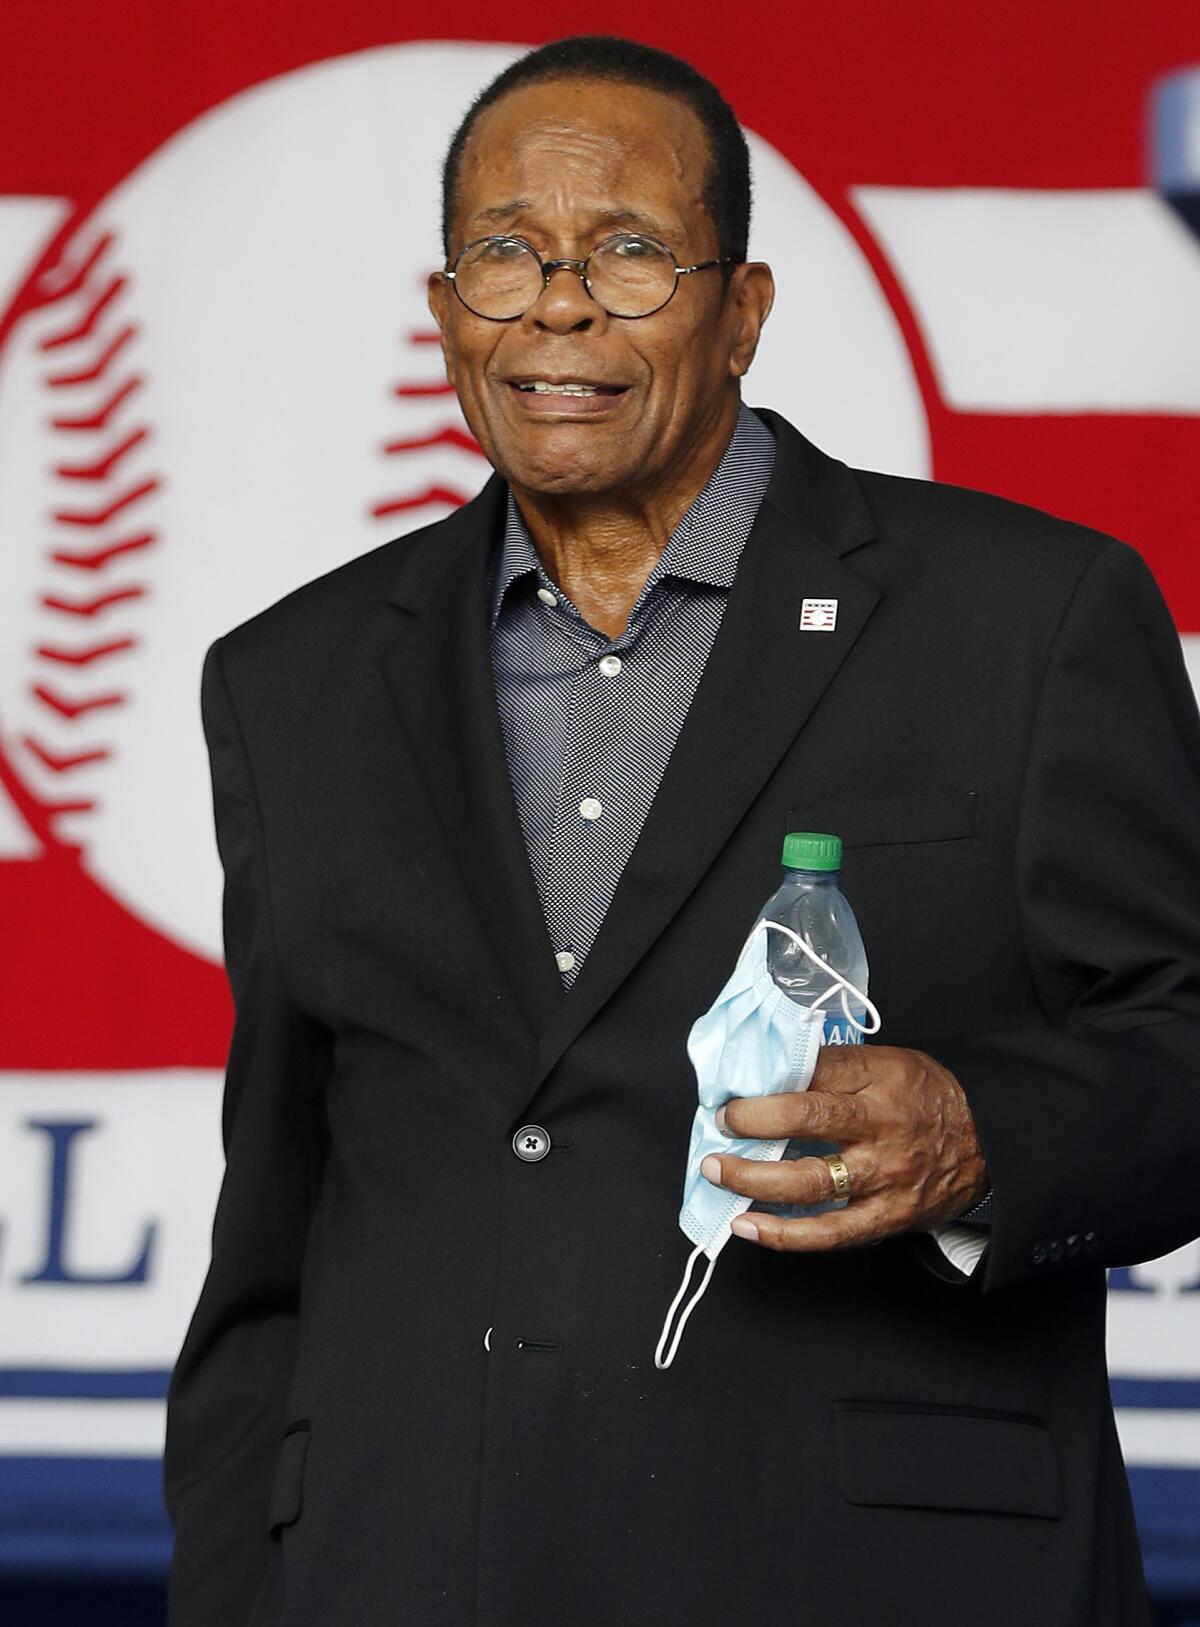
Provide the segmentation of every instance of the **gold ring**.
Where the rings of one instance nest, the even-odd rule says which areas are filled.
[[[836,1153],[831,1155],[822,1155],[822,1161],[826,1163],[832,1177],[834,1186],[834,1197],[838,1200],[849,1196],[851,1182],[849,1169],[842,1157]]]

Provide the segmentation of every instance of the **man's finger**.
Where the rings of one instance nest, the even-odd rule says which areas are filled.
[[[745,1159],[730,1155],[709,1154],[701,1164],[702,1174],[727,1190],[764,1202],[794,1204],[813,1204],[832,1201],[837,1195],[829,1165],[819,1156],[767,1161]],[[878,1189],[878,1177],[874,1160],[860,1153],[849,1151],[843,1155],[849,1174],[851,1194],[865,1196]]]
[[[761,1097],[733,1098],[718,1112],[717,1121],[727,1134],[764,1139],[793,1138],[850,1141],[861,1139],[867,1131],[868,1111],[858,1094],[835,1094],[811,1090],[803,1092],[783,1092]]]
[[[788,1220],[755,1212],[749,1212],[737,1218],[736,1225],[742,1228],[747,1222],[756,1228],[757,1239],[746,1239],[779,1252],[827,1252],[869,1245],[900,1233],[905,1228],[897,1224],[886,1197],[881,1195],[856,1202],[853,1198],[845,1208],[817,1216]]]

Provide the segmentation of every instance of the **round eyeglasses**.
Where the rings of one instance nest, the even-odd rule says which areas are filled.
[[[537,300],[555,272],[567,267],[579,275],[589,295],[610,315],[633,320],[654,314],[672,299],[681,277],[732,262],[727,256],[687,266],[676,266],[674,253],[656,240],[637,234],[619,233],[599,243],[585,259],[558,258],[545,261],[532,246],[520,238],[500,235],[484,237],[467,245],[443,273],[468,311],[490,321],[512,321],[524,315]]]

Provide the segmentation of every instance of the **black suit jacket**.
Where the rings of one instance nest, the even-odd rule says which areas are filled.
[[[171,1387],[165,1481],[176,1531],[172,1627],[723,1627],[736,1622],[1107,1627],[1148,1621],[1140,1561],[1105,1379],[1105,1266],[1160,1255],[1199,1232],[1200,737],[1175,630],[1139,556],[1106,537],[974,492],[847,469],[767,413],[778,459],[702,683],[602,931],[571,993],[562,994],[510,794],[488,657],[483,567],[504,509],[499,479],[450,519],[350,561],[216,640],[204,662],[203,705],[223,866],[227,963],[237,1008],[223,1117],[228,1158],[210,1272]],[[976,1116],[995,1192],[992,1244],[973,1279],[958,1278],[925,1237],[814,1257],[728,1244],[670,1370],[656,1370],[652,1351],[690,1246],[676,1225],[695,1090],[684,1036],[722,984],[752,918],[777,881],[781,837],[790,827],[839,831],[887,1043],[921,1046],[956,1071]],[[799,632],[806,597],[838,600],[835,632]],[[530,1121],[549,1131],[550,1155],[524,1163],[511,1140]]]

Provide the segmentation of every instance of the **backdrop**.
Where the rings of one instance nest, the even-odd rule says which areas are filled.
[[[601,26],[680,52],[718,80],[748,129],[756,174],[752,253],[774,263],[781,292],[747,396],[782,410],[829,452],[876,467],[995,490],[1116,533],[1141,548],[1159,578],[1200,676],[1200,582],[1192,560],[1200,425],[1200,26],[1191,0],[980,8],[949,0],[811,0],[771,12],[692,4],[523,0],[502,18],[481,0],[429,12],[370,0],[307,0],[304,5],[201,0],[6,0],[0,35],[0,898],[4,921],[0,1045],[0,1570],[161,1571],[169,1548],[158,1482],[166,1378],[202,1278],[220,1162],[217,1109],[232,1015],[221,963],[219,874],[198,703],[201,654],[214,637],[302,581],[464,501],[487,472],[445,384],[422,290],[437,262],[438,158],[468,100],[522,45]],[[1194,1247],[1111,1278],[1110,1367],[1153,1587],[1160,1595],[1200,1593],[1200,1249]]]

